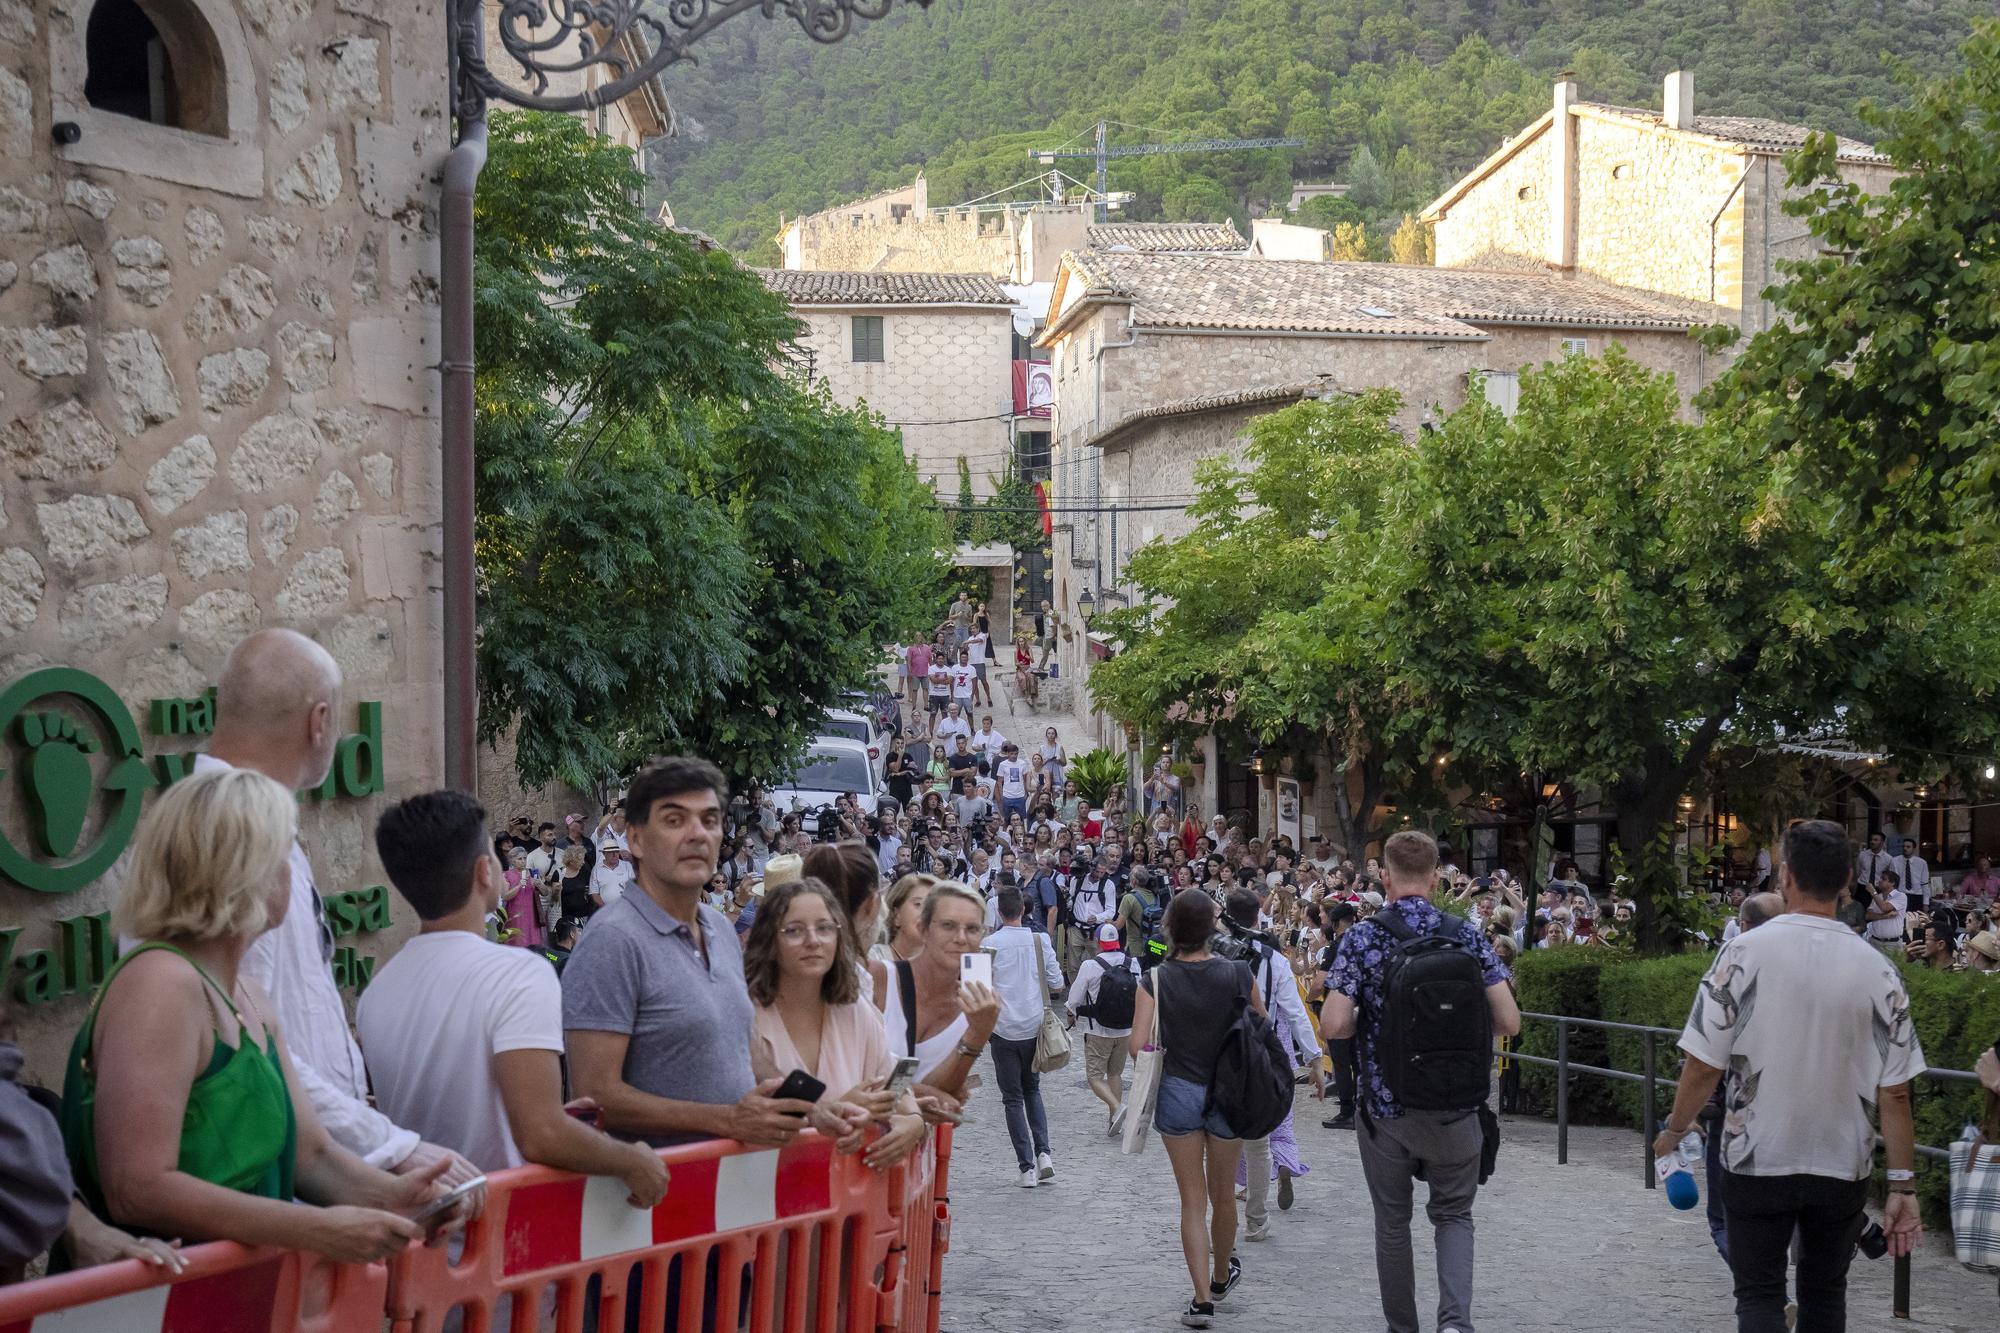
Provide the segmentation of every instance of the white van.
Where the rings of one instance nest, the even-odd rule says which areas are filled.
[[[817,834],[816,819],[810,812],[833,804],[837,797],[849,792],[854,793],[863,812],[872,815],[877,810],[881,789],[877,765],[871,761],[867,744],[842,736],[822,736],[813,740],[791,776],[771,787],[772,800],[780,814],[796,811],[802,814],[802,827]]]

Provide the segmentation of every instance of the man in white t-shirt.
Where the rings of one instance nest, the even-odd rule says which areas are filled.
[[[1787,1263],[1796,1238],[1798,1327],[1831,1330],[1844,1328],[1846,1277],[1869,1189],[1877,1133],[1869,1112],[1878,1108],[1889,1192],[1882,1222],[1892,1256],[1908,1255],[1921,1231],[1914,1184],[1915,1146],[1909,1083],[1925,1066],[1903,983],[1894,964],[1855,939],[1833,914],[1852,864],[1845,832],[1829,820],[1795,824],[1785,835],[1777,880],[1787,912],[1725,945],[1702,981],[1679,1045],[1687,1056],[1668,1121],[1653,1148],[1664,1158],[1695,1128],[1697,1115],[1720,1079],[1726,1078],[1720,1161],[1725,1171],[1722,1194],[1740,1329],[1785,1329]]]
[[[615,1177],[625,1186],[631,1207],[649,1209],[664,1197],[668,1173],[658,1153],[642,1144],[620,1142],[565,1113],[562,1091],[562,993],[553,968],[536,951],[494,944],[484,937],[484,920],[508,889],[490,845],[483,808],[463,793],[440,791],[408,799],[385,812],[376,829],[377,852],[392,882],[421,918],[420,931],[380,969],[358,1003],[356,1022],[378,1103],[386,1114],[462,1154],[487,1173],[531,1162],[583,1174]]]
[[[992,699],[988,677],[990,635],[976,630],[966,641],[966,651],[968,659],[974,670],[974,689],[973,697],[976,702],[983,692],[986,705],[992,707]]]
[[[592,873],[590,890],[600,908],[617,900],[632,883],[635,871],[625,856],[623,848],[616,844],[608,844],[604,847],[600,863]]]
[[[992,761],[998,759],[1007,739],[994,725],[994,720],[989,713],[980,717],[978,730],[971,733],[970,739],[971,749]]]
[[[968,650],[960,649],[957,663],[950,668],[951,698],[961,711],[967,711],[971,706],[978,673],[971,664]]]
[[[932,733],[934,742],[943,753],[951,753],[955,737],[964,736],[970,745],[973,734],[971,726],[965,715],[965,709],[957,703],[951,703],[935,724]]]
[[[1020,760],[1017,745],[1010,741],[1002,744],[1000,761],[994,765],[993,774],[997,786],[1003,822],[1017,812],[1026,818],[1026,766]]]

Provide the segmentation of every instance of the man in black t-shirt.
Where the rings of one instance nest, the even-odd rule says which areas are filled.
[[[947,773],[951,789],[954,794],[962,793],[970,795],[970,779],[975,778],[978,772],[979,758],[978,754],[970,750],[967,738],[961,735],[954,738],[953,749],[946,757]]]
[[[1322,1121],[1323,1128],[1353,1130],[1356,1089],[1356,1074],[1353,1038],[1324,1038],[1334,1069],[1334,1088],[1337,1105],[1337,1115]],[[1313,965],[1320,972],[1323,992],[1333,969],[1340,941],[1358,920],[1354,905],[1344,902],[1332,902],[1322,905],[1322,915],[1328,941]]]

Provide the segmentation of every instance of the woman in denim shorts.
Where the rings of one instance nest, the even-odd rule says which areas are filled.
[[[1136,1058],[1151,1034],[1156,997],[1160,1015],[1160,1044],[1166,1051],[1153,1121],[1172,1165],[1180,1197],[1180,1236],[1195,1294],[1181,1321],[1190,1328],[1209,1328],[1217,1303],[1225,1300],[1240,1279],[1241,1265],[1233,1254],[1237,1223],[1234,1187],[1242,1141],[1218,1112],[1207,1110],[1208,1088],[1223,1040],[1235,1020],[1239,1000],[1264,1013],[1250,970],[1243,964],[1213,955],[1209,946],[1216,929],[1215,901],[1199,888],[1177,893],[1164,914],[1163,928],[1171,947],[1170,959],[1144,977],[1136,1001],[1130,1048]]]

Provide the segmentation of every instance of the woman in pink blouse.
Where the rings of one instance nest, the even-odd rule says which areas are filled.
[[[862,1107],[888,1128],[867,1150],[864,1159],[873,1168],[888,1168],[910,1155],[923,1141],[926,1126],[910,1093],[892,1094],[884,1086],[894,1067],[881,1015],[861,994],[858,955],[833,892],[817,879],[808,878],[767,891],[744,946],[744,972],[753,1008],[752,1067],[760,1082],[802,1070],[826,1086],[826,1098]]]

